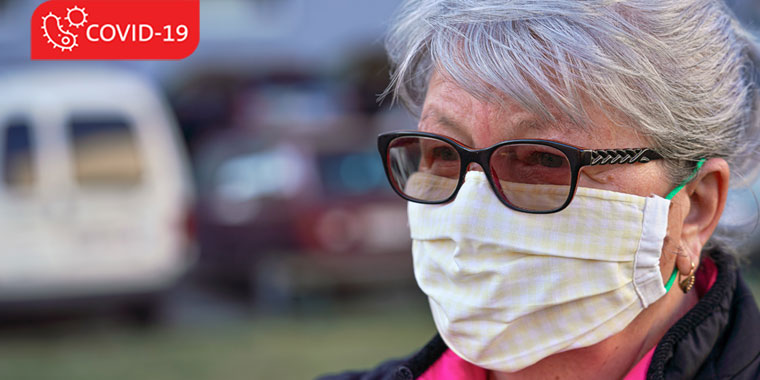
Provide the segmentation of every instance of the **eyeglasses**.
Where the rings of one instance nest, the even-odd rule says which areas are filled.
[[[449,202],[455,198],[462,184],[469,165],[474,162],[482,167],[491,186],[502,203],[511,209],[527,213],[544,214],[560,211],[569,205],[575,193],[580,169],[585,166],[644,163],[663,158],[659,153],[647,148],[588,150],[546,140],[514,140],[504,141],[484,149],[472,149],[446,137],[424,132],[392,132],[381,134],[378,138],[378,148],[382,157],[387,177],[396,193],[406,200],[427,204],[440,204]]]

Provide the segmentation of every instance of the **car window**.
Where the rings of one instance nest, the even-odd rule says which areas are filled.
[[[281,145],[268,150],[251,153],[234,157],[222,163],[216,171],[214,180],[216,196],[226,201],[233,202],[241,202],[270,197],[288,197],[294,195],[305,183],[307,174],[301,153],[294,148],[286,145]]]
[[[3,179],[6,186],[10,188],[24,189],[32,187],[36,181],[36,174],[34,162],[34,144],[32,134],[28,123],[22,120],[16,120],[9,123],[4,130],[2,151],[3,173]]]
[[[321,155],[318,159],[321,179],[325,190],[327,194],[335,195],[356,194],[388,191],[388,189],[381,161],[377,157],[377,153],[372,151],[360,152]]]
[[[75,118],[69,122],[69,136],[72,147],[76,181],[83,186],[90,186],[127,187],[141,183],[143,168],[133,126],[125,117],[117,117]]]

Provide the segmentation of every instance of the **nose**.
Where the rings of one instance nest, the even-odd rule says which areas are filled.
[[[471,162],[468,166],[466,171],[479,171],[483,172],[484,171],[483,167],[479,164],[475,162]]]
[[[469,164],[466,169],[466,173],[463,174],[466,174],[470,171],[475,171],[484,172],[484,171],[483,167],[480,164],[473,162]],[[463,183],[466,181],[466,177],[462,179]]]

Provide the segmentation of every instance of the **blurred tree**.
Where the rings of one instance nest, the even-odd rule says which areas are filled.
[[[363,49],[357,49],[352,59],[348,60],[347,64],[340,76],[344,77],[353,84],[355,93],[354,98],[355,106],[357,111],[363,114],[372,115],[381,110],[382,108],[378,101],[378,95],[384,92],[389,82],[389,78],[390,66],[384,50],[378,45],[374,45]],[[389,101],[381,105],[386,107],[390,105]]]
[[[739,19],[752,30],[756,31],[760,30],[760,1],[756,0],[726,0],[726,3],[732,8]]]

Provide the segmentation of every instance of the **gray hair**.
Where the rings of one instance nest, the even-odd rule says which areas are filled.
[[[674,185],[687,178],[701,158],[723,157],[732,169],[732,186],[747,185],[756,174],[760,128],[757,80],[760,50],[721,0],[408,0],[402,7],[386,41],[392,67],[391,83],[385,94],[391,93],[414,113],[420,112],[432,71],[439,71],[479,99],[499,102],[504,94],[520,103],[526,109],[552,120],[551,107],[557,107],[580,127],[589,119],[584,102],[607,111],[612,120],[633,127],[666,157],[666,168]],[[726,227],[715,232],[712,242],[728,248],[734,237],[727,234],[736,222],[721,220]]]

